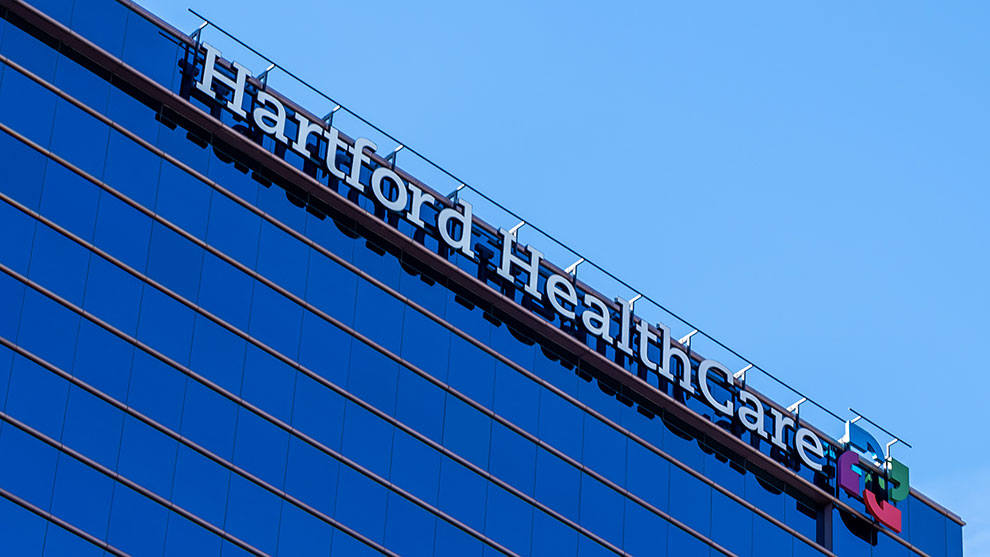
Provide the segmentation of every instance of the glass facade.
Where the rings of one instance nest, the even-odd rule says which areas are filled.
[[[4,171],[0,189],[0,528],[0,550],[10,555],[517,555],[960,556],[962,525],[914,495],[900,504],[904,530],[895,535],[842,506],[863,508],[810,470],[797,472],[836,499],[824,502],[790,486],[701,432],[546,343],[531,328],[486,305],[426,263],[290,185],[273,183],[262,156],[250,160],[151,97],[112,66],[86,56],[61,25],[230,126],[239,124],[188,92],[199,61],[184,38],[116,0],[52,0],[0,9],[0,157]],[[484,264],[445,251],[436,241],[288,152],[279,156],[486,284],[497,284]],[[42,31],[35,8],[60,25]],[[520,290],[501,289],[525,304]],[[269,137],[258,141],[279,154]],[[493,242],[479,229],[477,242]]]

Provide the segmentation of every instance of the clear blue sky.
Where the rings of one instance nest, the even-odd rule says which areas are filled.
[[[969,555],[990,554],[989,474],[984,366],[990,308],[990,59],[990,5],[984,2],[760,3],[720,2],[401,2],[141,0],[144,6],[189,33],[199,22],[185,8],[196,8],[330,95],[837,412],[852,405],[913,443],[915,449],[897,453],[911,468],[912,484],[967,519],[966,550]],[[581,225],[590,211],[604,227]]]

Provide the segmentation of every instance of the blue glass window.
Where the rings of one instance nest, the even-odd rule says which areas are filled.
[[[309,311],[305,311],[303,315],[299,354],[299,362],[304,366],[337,385],[346,386],[352,340],[351,336]]]
[[[297,377],[293,407],[292,426],[330,448],[336,450],[340,449],[345,402],[341,396],[307,376],[300,373]]]
[[[190,449],[180,444],[175,462],[175,476],[172,502],[215,525],[222,526],[224,522],[225,510],[227,503],[228,484],[230,480],[231,472]]]
[[[712,552],[710,546],[680,528],[674,527],[669,527],[667,539],[667,555],[684,555],[699,556],[710,555]],[[761,555],[779,555],[775,553],[760,554]]]
[[[0,203],[0,232],[6,240],[0,247],[0,262],[23,275],[27,274],[35,231],[37,221],[6,203]]]
[[[258,270],[262,275],[291,292],[301,297],[305,294],[305,290],[310,249],[304,244],[269,222],[265,221],[261,225],[260,241],[258,248]]]
[[[186,557],[193,555],[208,557],[220,555],[221,547],[221,538],[213,534],[204,528],[175,513],[170,513],[168,523],[164,557]]]
[[[386,508],[388,493],[386,489],[365,476],[348,467],[341,467],[338,483],[337,494],[336,516],[340,517],[343,523],[371,539],[380,543],[383,539],[385,524]],[[339,535],[334,541],[334,555],[338,554]]]
[[[544,390],[540,400],[539,421],[539,437],[544,441],[573,458],[580,460],[582,455],[583,431],[584,414],[580,409],[563,399]]]
[[[581,484],[580,522],[582,526],[596,533],[615,545],[621,546],[622,540],[622,520],[624,504],[622,496],[618,493],[599,481],[586,474],[582,473]]]
[[[400,349],[403,320],[404,305],[395,298],[367,282],[359,279],[357,287],[357,310],[354,321],[355,329],[369,337],[375,342],[394,353],[399,353]]]
[[[197,315],[195,319],[194,331],[190,362],[190,367],[228,391],[237,394],[240,390],[242,379],[246,347],[246,341],[205,317]]]
[[[568,555],[576,555],[579,533],[544,512],[536,510],[534,516],[532,539],[532,549],[531,554],[535,557],[554,557]]]
[[[753,555],[790,555],[793,548],[793,537],[768,521],[762,517],[753,515]]]
[[[59,55],[55,75],[54,84],[67,93],[89,107],[99,112],[105,112],[110,90],[109,73],[91,62],[68,51],[64,50]],[[102,156],[100,161],[102,165]]]
[[[106,192],[101,192],[95,227],[94,241],[100,248],[139,272],[144,272],[147,263],[152,224],[150,219],[122,201]]]
[[[189,381],[186,388],[182,410],[181,434],[215,454],[229,461],[233,456],[234,438],[237,421],[238,405],[207,387],[195,381]]]
[[[0,44],[0,52],[9,57],[32,72],[48,80],[54,76],[57,55],[50,42],[47,44],[31,33],[14,24],[9,24],[4,31],[3,40]]]
[[[120,57],[123,43],[125,25],[129,12],[125,6],[113,0],[86,0],[85,4],[79,6],[73,11],[70,27],[114,56]]]
[[[668,479],[671,465],[667,461],[638,443],[631,441],[627,443],[627,487],[630,491],[661,510],[666,510],[668,501]]]
[[[340,465],[335,459],[302,440],[290,437],[285,484],[285,491],[329,516],[333,516]]]
[[[380,352],[361,342],[356,342],[352,344],[347,384],[348,390],[358,397],[388,414],[394,414],[399,367],[397,363]]]
[[[537,453],[535,498],[554,510],[575,521],[579,519],[579,499],[581,474],[579,470],[539,447]]]
[[[136,351],[133,360],[130,385],[127,400],[128,405],[149,416],[174,431],[179,429],[183,395],[187,379],[182,373],[161,361],[142,351]]]
[[[627,438],[609,425],[591,416],[586,414],[584,428],[584,450],[583,461],[585,465],[603,475],[621,486],[625,484],[626,458],[626,450]]]
[[[16,338],[20,317],[22,304],[26,288],[23,284],[7,274],[0,274],[0,336],[9,340]]]
[[[493,423],[492,428],[491,451],[491,461],[490,470],[493,475],[507,482],[514,487],[529,495],[533,494],[534,486],[537,449],[536,445],[510,429],[498,423]]]
[[[155,208],[156,213],[196,237],[205,240],[210,207],[211,189],[202,182],[183,170],[168,162],[162,162],[160,174],[158,192]]]
[[[278,528],[282,501],[275,495],[235,474],[231,479],[227,505],[225,528],[228,532],[267,553],[274,554],[277,546]]]
[[[430,383],[425,379],[404,367],[400,367],[399,372],[395,415],[398,420],[411,428],[437,442],[441,442],[444,422],[444,412],[445,394],[440,388]]]
[[[34,557],[41,556],[47,527],[47,521],[15,503],[4,498],[0,497],[0,537],[4,542],[4,548],[12,555]]]
[[[35,210],[39,209],[42,187],[42,182],[48,159],[42,154],[4,132],[0,132],[0,162],[6,175],[3,186],[3,192],[28,207]]]
[[[206,239],[208,243],[250,268],[254,269],[257,257],[258,243],[261,227],[261,218],[245,209],[229,198],[214,190],[209,207],[209,222]]]
[[[117,471],[123,476],[133,481],[165,498],[169,498],[172,493],[172,484],[176,460],[176,454],[178,445],[176,441],[135,418],[127,415],[124,420]]]
[[[283,504],[279,527],[277,556],[302,557],[310,555],[318,555],[325,556],[329,554],[331,547],[333,528],[328,524],[292,505]]]
[[[719,492],[713,490],[712,495],[711,535],[713,540],[741,557],[752,555],[751,551],[753,542],[754,520],[752,512]],[[770,554],[768,553],[758,553],[757,555]]]
[[[394,434],[392,458],[396,465],[391,468],[390,481],[430,504],[436,506],[438,496],[440,468],[442,456],[439,452],[404,432],[396,430]]]
[[[483,531],[487,492],[486,483],[483,478],[447,457],[443,457],[441,465],[440,479],[439,508],[477,531]],[[438,547],[444,546],[440,541],[438,531]]]
[[[73,375],[118,400],[126,400],[134,349],[133,345],[87,320],[83,320],[80,325],[73,366]]]
[[[171,86],[172,78],[177,66],[177,54],[178,46],[176,40],[162,31],[156,25],[131,11],[128,15],[124,43],[121,57],[127,63],[167,88]]]
[[[35,82],[16,71],[7,68],[3,73],[3,79],[0,83],[0,121],[44,147],[48,145],[50,139],[56,101],[55,95]],[[4,37],[5,44],[10,40],[11,34],[9,30]],[[7,26],[11,29],[17,29],[13,26]]]
[[[363,542],[354,538],[342,531],[336,530],[333,539],[331,557],[378,557],[380,553]]]
[[[312,305],[333,316],[346,324],[351,324],[354,318],[357,287],[358,280],[356,275],[323,255],[314,251],[309,258],[308,272],[305,295],[306,300]]]
[[[144,290],[141,306],[141,315],[137,335],[138,339],[180,363],[189,362],[194,315],[193,311],[160,291],[149,287]]]
[[[481,541],[471,536],[467,533],[444,521],[437,521],[434,549],[434,555],[441,557],[465,557],[482,555],[485,547]]]
[[[907,515],[909,526],[909,541],[916,546],[933,557],[940,557],[946,555],[946,544],[945,517],[918,499],[911,496],[909,500],[909,511]]]
[[[115,130],[111,130],[107,150],[107,162],[104,174],[104,181],[118,191],[150,210],[154,210],[162,161],[158,156]],[[112,117],[114,112],[118,112],[115,119],[133,120],[133,122],[119,122],[126,125],[127,129],[138,132],[143,128],[147,128],[149,122],[153,125],[152,130],[157,131],[157,125],[152,111],[132,98],[116,89],[112,89],[109,109]],[[149,130],[146,134],[154,134]]]
[[[495,362],[493,358],[479,348],[459,337],[453,336],[451,343],[447,381],[451,386],[482,405],[490,408],[493,400],[495,373]]]
[[[59,456],[57,450],[10,424],[4,422],[0,435],[0,487],[24,499],[42,509],[48,510],[50,506],[57,461]]]
[[[58,295],[77,305],[82,305],[85,284],[86,272],[90,257],[90,252],[75,242],[46,226],[41,225],[36,232],[28,277]]]
[[[433,547],[434,535],[437,519],[434,515],[391,491],[388,496],[388,503],[385,534],[385,546],[401,555],[428,557],[433,554]]]
[[[118,485],[114,488],[107,542],[130,555],[160,555],[164,547],[169,512],[165,507],[122,485]]]
[[[6,412],[16,418],[54,439],[60,438],[65,414],[69,385],[64,380],[33,362],[18,355],[14,359],[7,394]]]
[[[284,481],[289,438],[289,433],[279,428],[265,419],[241,407],[237,420],[237,432],[234,447],[234,463],[243,469],[247,470],[274,486],[281,488]]]
[[[522,555],[527,553],[531,544],[531,530],[533,519],[533,508],[522,500],[499,487],[489,484],[488,488],[485,532],[486,536],[496,540],[513,552]]]
[[[78,315],[58,303],[31,289],[26,289],[21,316],[21,321],[17,339],[19,345],[63,370],[71,368],[74,347],[80,319]]]
[[[87,392],[73,386],[69,391],[68,402],[65,412],[65,423],[62,434],[62,442],[109,468],[116,467],[123,423],[123,414],[117,409]]]
[[[669,507],[672,515],[676,517],[703,535],[708,535],[710,530],[711,502],[712,489],[701,481],[677,467],[671,467],[670,471],[669,498]]]
[[[443,445],[454,452],[482,468],[488,468],[492,419],[448,393],[444,418],[444,430]]]
[[[297,356],[299,349],[301,324],[303,311],[301,307],[287,298],[256,280],[251,305],[250,334],[282,354],[292,358]]]
[[[342,447],[342,452],[362,466],[382,477],[388,477],[391,461],[392,442],[394,427],[365,409],[351,402],[347,402],[344,420]]]
[[[57,164],[49,164],[46,171],[39,212],[85,240],[91,240],[93,236],[100,190],[67,168]]]
[[[160,223],[154,222],[152,230],[147,270],[149,276],[189,301],[196,302],[204,253],[202,249]]]
[[[641,555],[660,554],[660,549],[666,546],[668,522],[641,506],[627,499],[625,503],[623,546],[624,551],[633,555]]]
[[[292,400],[297,372],[269,354],[253,345],[248,345],[246,353],[241,394],[245,399],[265,411],[286,422],[291,421]]]
[[[45,537],[45,546],[44,557],[55,557],[65,555],[71,555],[74,557],[100,557],[104,554],[101,549],[90,542],[54,524],[50,524]]]
[[[494,389],[494,408],[495,412],[517,425],[530,432],[534,433],[538,431],[540,387],[530,379],[519,372],[500,362],[497,362]]]
[[[52,513],[100,539],[105,539],[108,522],[114,482],[108,477],[81,462],[62,454],[59,459],[52,500]]]
[[[422,369],[442,381],[446,379],[450,348],[451,332],[433,320],[412,309],[405,309],[404,318],[401,354],[404,359]]]
[[[51,150],[90,175],[98,179],[102,176],[106,157],[109,134],[109,128],[82,110],[63,99],[59,99],[56,107],[51,140]]]
[[[258,193],[257,206],[277,220],[289,226],[298,231],[302,231],[305,227],[306,213],[294,204],[289,202],[287,191],[277,185],[271,187],[259,188]],[[290,132],[290,136],[295,135]]]

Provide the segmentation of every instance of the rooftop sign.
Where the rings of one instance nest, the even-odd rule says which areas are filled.
[[[743,427],[787,454],[795,454],[804,466],[832,477],[836,472],[827,464],[826,446],[814,430],[800,424],[790,413],[763,403],[760,398],[736,380],[726,366],[712,359],[703,359],[694,370],[688,353],[672,342],[670,328],[662,323],[651,324],[636,316],[631,302],[617,297],[614,301],[619,308],[617,327],[606,301],[591,293],[580,293],[571,274],[551,272],[541,285],[539,270],[544,255],[534,247],[518,245],[514,230],[499,229],[497,239],[501,249],[496,272],[506,283],[517,286],[555,312],[562,322],[570,322],[639,364],[649,372],[705,402],[716,415],[738,420]],[[357,138],[349,145],[337,129],[290,110],[279,99],[262,88],[247,87],[248,69],[233,61],[231,71],[217,64],[221,52],[204,42],[205,60],[195,88],[212,100],[218,101],[230,112],[285,147],[318,164],[325,172],[352,188],[373,197],[381,206],[425,231],[438,234],[447,247],[475,261],[481,261],[471,245],[473,219],[471,203],[458,199],[453,205],[406,181],[392,167],[370,163],[378,146],[368,138]],[[898,501],[907,496],[907,469],[893,459],[882,459],[875,440],[852,423],[852,434],[841,442],[891,471],[882,478],[873,478],[873,473],[859,465],[859,456],[850,450],[838,459],[839,485],[866,502],[867,508],[880,522],[899,532],[899,511],[886,501]],[[327,143],[326,155],[316,157],[307,146],[311,139]],[[867,487],[861,491],[858,479],[866,479]],[[345,162],[338,164],[338,151],[344,154]]]

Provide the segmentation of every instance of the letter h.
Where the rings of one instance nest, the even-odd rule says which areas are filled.
[[[196,83],[196,88],[208,95],[216,98],[217,96],[212,89],[214,79],[233,90],[233,98],[227,101],[227,107],[242,118],[246,118],[246,113],[242,106],[247,78],[250,74],[249,70],[237,62],[231,63],[236,75],[233,80],[216,69],[217,58],[221,56],[221,52],[207,43],[201,43],[206,52],[206,57],[203,67],[201,80]]]

